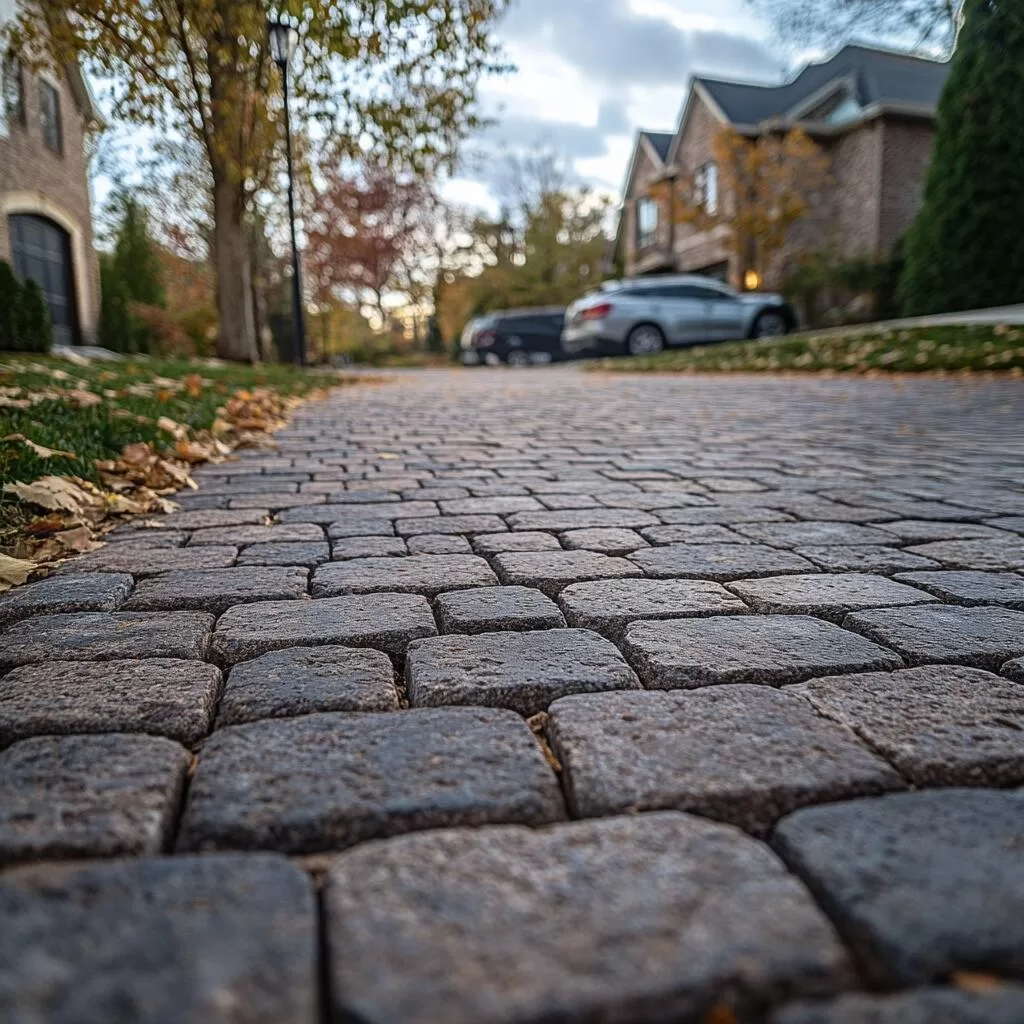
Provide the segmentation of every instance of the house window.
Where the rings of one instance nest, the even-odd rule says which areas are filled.
[[[43,79],[39,79],[39,90],[40,117],[43,140],[49,149],[58,154],[62,154],[62,132],[60,102],[60,93],[54,85]]]
[[[11,52],[4,56],[0,70],[0,134],[6,134],[6,129],[13,124],[25,125],[25,109],[22,66],[18,57]]]
[[[717,165],[711,161],[698,168],[695,178],[695,198],[698,206],[707,214],[712,216],[716,214],[718,209],[718,180]]]
[[[657,240],[659,220],[659,207],[656,201],[646,197],[640,199],[637,204],[637,246],[641,249],[653,245]]]

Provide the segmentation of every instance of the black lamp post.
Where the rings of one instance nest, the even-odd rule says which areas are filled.
[[[293,169],[289,105],[289,62],[294,52],[298,36],[296,29],[289,23],[278,18],[267,21],[271,57],[282,73],[288,181],[287,193],[292,253],[292,278],[294,357],[297,365],[306,365],[306,347],[304,317],[295,218]]]

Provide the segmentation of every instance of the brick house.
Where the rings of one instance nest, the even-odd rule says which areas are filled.
[[[99,121],[86,83],[78,66],[32,70],[10,49],[0,58],[0,259],[8,261],[21,277],[30,277],[39,283],[47,300],[58,344],[88,343],[94,339],[99,313],[99,273],[93,243],[87,150],[89,132]],[[0,0],[0,25],[14,17],[14,0]]]
[[[848,45],[827,61],[809,65],[783,85],[767,86],[697,77],[693,80],[675,133],[639,132],[626,182],[615,245],[616,258],[630,275],[672,271],[710,274],[740,287],[746,271],[754,270],[774,285],[796,252],[832,251],[844,256],[886,257],[914,219],[919,208],[932,147],[936,109],[948,72],[948,64],[859,45]],[[650,184],[663,178],[695,182],[709,210],[720,201],[712,141],[724,126],[749,137],[797,125],[811,136],[829,158],[831,180],[812,213],[795,227],[785,252],[772,268],[743,267],[732,250],[728,226],[719,225],[707,230],[676,222],[667,201],[649,197]]]

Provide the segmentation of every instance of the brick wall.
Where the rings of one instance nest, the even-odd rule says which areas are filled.
[[[879,249],[879,233],[882,181],[882,120],[876,119],[840,137],[831,147],[834,202],[834,237],[828,240],[844,255],[877,254]]]
[[[23,72],[25,111],[25,124],[9,120],[5,137],[0,134],[0,259],[11,260],[8,217],[12,213],[32,213],[48,217],[72,235],[72,257],[75,262],[76,297],[83,340],[92,341],[98,317],[99,303],[98,264],[94,249],[86,151],[86,123],[65,75],[46,75],[53,85],[59,85],[63,150],[61,156],[46,148],[41,135],[38,77],[25,68]]]
[[[663,172],[663,168],[651,158],[647,144],[639,140],[632,186],[625,202],[623,211],[625,236],[625,268],[627,275],[635,273],[639,262],[650,249],[667,250],[670,244],[671,232],[670,215],[663,202],[659,210],[658,225],[655,244],[638,251],[637,214],[637,205],[639,200],[644,197],[652,184]]]
[[[934,142],[934,127],[929,121],[889,118],[883,122],[882,188],[880,210],[879,246],[883,254],[888,253],[910,227],[920,209]]]

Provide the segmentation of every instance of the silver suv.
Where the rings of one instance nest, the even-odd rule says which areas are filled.
[[[797,324],[794,312],[780,295],[756,292],[740,293],[717,280],[695,275],[668,275],[609,282],[568,306],[562,338],[562,349],[568,354],[653,354],[665,347],[731,339],[774,337],[788,333]]]

